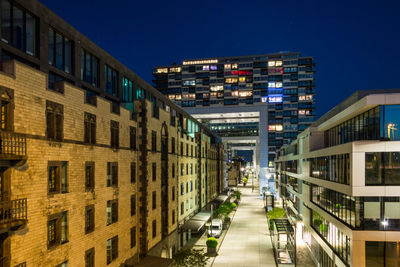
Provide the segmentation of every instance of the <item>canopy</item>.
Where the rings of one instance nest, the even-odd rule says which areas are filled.
[[[197,214],[187,221],[186,221],[182,227],[182,229],[186,230],[190,230],[193,232],[199,232],[200,230],[209,219],[210,219],[211,215],[209,212],[199,212]]]

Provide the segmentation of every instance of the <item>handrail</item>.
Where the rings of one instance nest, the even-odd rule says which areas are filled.
[[[0,131],[0,157],[4,155],[25,156],[26,156],[26,135],[24,134],[17,133],[6,131]]]
[[[24,198],[23,199],[19,199],[2,201],[0,203],[0,224],[10,223],[15,221],[22,220],[27,220],[27,200],[28,199]]]

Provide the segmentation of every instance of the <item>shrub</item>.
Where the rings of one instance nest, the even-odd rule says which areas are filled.
[[[270,230],[272,230],[274,229],[273,224],[275,219],[284,218],[286,216],[286,212],[281,208],[273,208],[271,211],[267,212],[266,216],[267,216],[270,222]]]
[[[197,250],[195,249],[182,249],[177,252],[173,257],[174,262],[173,265],[175,267],[190,267],[194,266],[203,267],[207,265],[208,257],[206,257],[202,249]]]
[[[233,195],[237,198],[235,199],[240,199],[241,195],[241,192],[239,190],[235,190],[233,193]]]
[[[248,179],[249,178],[244,177],[246,178],[243,178],[243,183],[247,183]]]
[[[234,203],[231,203],[231,206],[233,209],[237,207],[238,206]]]
[[[206,242],[207,247],[217,247],[218,243],[217,239],[213,237],[209,237]]]

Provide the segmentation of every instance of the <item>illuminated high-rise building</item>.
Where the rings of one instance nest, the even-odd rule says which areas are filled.
[[[283,145],[295,140],[299,132],[304,131],[315,119],[315,105],[314,62],[312,57],[304,57],[298,52],[279,52],[281,53],[247,56],[208,58],[204,59],[183,60],[181,64],[155,67],[153,71],[155,87],[190,114],[210,127],[216,133],[221,136],[226,145],[228,157],[236,150],[253,150],[253,161],[260,178],[260,189],[268,186],[268,181],[273,182],[273,164],[276,150]]]

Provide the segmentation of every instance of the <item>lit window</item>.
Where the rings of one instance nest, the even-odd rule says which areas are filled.
[[[229,83],[227,84],[232,83],[237,83],[238,81],[238,79],[236,78],[226,78],[225,81],[225,83]]]
[[[275,125],[269,125],[268,128],[269,131],[275,131],[276,128]]]
[[[181,100],[182,98],[182,96],[178,94],[176,95],[175,96],[176,101],[177,100]]]
[[[169,99],[174,100],[175,99],[175,95],[168,95]]]
[[[185,80],[184,82],[183,80],[183,85],[186,86],[195,85],[195,80]]]
[[[156,68],[156,73],[168,73],[168,68],[158,68],[157,70]]]
[[[221,85],[214,85],[216,86],[211,86],[210,89],[210,91],[222,91],[223,90],[223,86]]]
[[[282,88],[283,85],[282,82],[276,82],[275,85],[276,88]]]
[[[262,97],[261,100],[261,102],[265,103],[266,101],[267,103],[268,98],[266,97]]]
[[[268,82],[268,87],[272,88],[276,88],[276,83],[274,82]]]
[[[282,131],[283,130],[283,126],[279,124],[277,124],[276,127],[276,131]]]
[[[239,91],[239,96],[242,97],[247,97],[252,96],[252,91],[241,91],[240,93]]]
[[[204,65],[203,68],[203,70],[207,70],[208,72],[209,68],[210,70],[209,65]]]
[[[239,82],[245,82],[246,81],[246,77],[239,77]]]
[[[238,64],[232,64],[231,67],[231,69],[238,69]]]
[[[232,96],[237,97],[238,97],[238,91],[232,91]]]
[[[282,61],[276,61],[275,64],[275,66],[282,66]]]
[[[268,64],[268,66],[272,67],[275,66],[275,61],[269,61]]]
[[[217,70],[217,66],[215,65],[211,65],[210,68],[210,70]]]
[[[278,95],[280,96],[269,96],[268,99],[268,103],[279,103],[283,102],[283,100],[282,96]]]
[[[298,113],[300,115],[305,115],[305,110],[299,110]]]
[[[224,69],[231,69],[231,64],[225,64],[224,67]]]
[[[172,67],[174,68],[170,68],[169,71],[172,72],[181,72],[181,67]]]

